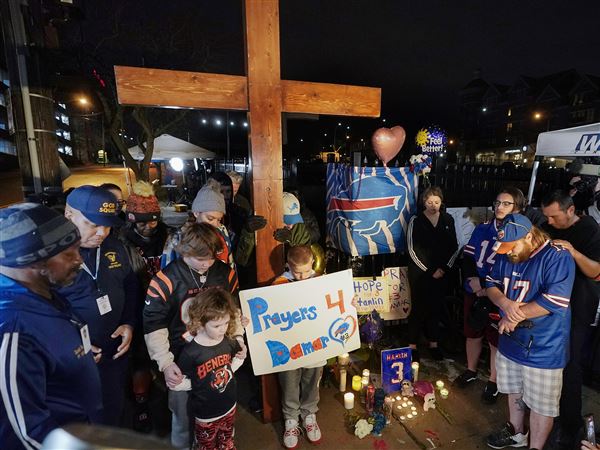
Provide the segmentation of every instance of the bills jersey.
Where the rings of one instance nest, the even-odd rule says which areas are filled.
[[[495,263],[486,279],[486,287],[497,287],[512,301],[528,303],[535,302],[550,313],[530,320],[534,325],[530,328],[515,328],[510,337],[504,334],[500,335],[499,350],[504,356],[522,365],[547,369],[562,368],[566,365],[568,348],[570,324],[570,299],[575,273],[575,262],[568,251],[548,241],[533,252],[526,261],[515,264],[511,263],[505,255],[498,255]]]
[[[495,262],[496,254],[493,249],[497,236],[497,231],[496,220],[492,219],[491,221],[480,224],[475,228],[468,242],[464,247],[463,252],[464,257],[469,257],[475,262],[477,274],[483,281],[490,271]],[[465,276],[464,289],[470,293],[474,293]]]

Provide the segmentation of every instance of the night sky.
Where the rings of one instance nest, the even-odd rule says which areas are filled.
[[[510,86],[519,75],[538,76],[573,68],[585,73],[600,75],[600,35],[599,31],[600,1],[538,1],[516,0],[487,1],[323,0],[284,0],[280,2],[282,78],[289,79],[382,87],[382,117],[387,118],[386,125],[402,124],[413,137],[419,127],[434,123],[452,130],[456,128],[458,90],[473,78],[474,71],[478,69],[486,80]],[[178,0],[170,2],[156,1],[128,2],[119,19],[119,32],[101,45],[100,52],[106,62],[141,66],[240,74],[244,73],[242,0]],[[85,2],[87,20],[82,24],[80,36],[92,44],[108,34],[114,19],[106,1],[89,0]],[[314,136],[304,139],[311,147],[323,132],[331,133],[338,118],[323,118],[318,122],[292,122],[288,129],[290,142],[297,142],[303,133]],[[343,120],[365,139],[381,124],[381,120],[363,119]],[[152,49],[148,50],[148,39],[153,41]]]

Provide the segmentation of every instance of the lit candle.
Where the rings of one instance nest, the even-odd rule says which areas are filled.
[[[444,382],[441,380],[437,380],[436,383],[436,387],[438,390],[442,390],[440,389],[444,388]]]
[[[399,401],[402,399],[400,396],[396,396],[396,400]]]
[[[401,415],[400,418],[400,420],[405,420],[406,417],[403,415]]]
[[[411,419],[413,416],[414,415],[410,413],[406,415],[407,419]]]
[[[338,364],[343,365],[348,365],[350,361],[350,357],[348,353],[341,354],[343,355],[338,356]]]
[[[408,406],[406,402],[404,402],[400,405],[403,407],[407,407]]]
[[[346,391],[347,373],[346,366],[342,365],[339,372],[340,374],[340,381],[339,388],[340,392],[344,392]]]
[[[416,411],[417,408],[415,406],[411,406],[411,411]]]
[[[361,389],[361,377],[358,375],[356,375],[352,377],[352,389],[357,392],[359,392]]]
[[[345,393],[344,396],[344,405],[345,409],[349,410],[354,408],[354,402],[355,398],[353,393]]]
[[[449,392],[447,388],[443,388],[440,390],[440,394],[442,398],[443,399],[447,399],[449,394]]]
[[[413,404],[413,402],[412,401],[408,401],[407,404],[407,405],[412,406]]]
[[[417,413],[416,409],[415,411],[413,411],[410,413],[414,416],[412,417],[416,417],[418,413]]]
[[[419,363],[417,362],[413,362],[411,365],[413,377],[413,382],[414,382],[418,381],[419,365]]]
[[[369,378],[370,374],[370,371],[368,369],[364,369],[362,372],[362,377],[364,377]]]
[[[369,383],[368,380],[363,377],[361,381],[361,387],[360,400],[362,404],[365,404],[366,402],[366,394],[367,388]]]
[[[403,408],[399,405],[398,404],[397,409],[401,409]]]
[[[407,401],[409,399],[407,397],[403,397],[402,399],[403,401]],[[399,401],[399,398],[398,399]]]

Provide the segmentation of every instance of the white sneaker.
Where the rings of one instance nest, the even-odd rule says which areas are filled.
[[[298,445],[298,439],[301,433],[301,429],[298,425],[298,421],[293,419],[286,419],[285,422],[285,431],[283,437],[283,442],[285,447],[289,449],[295,449]]]
[[[314,444],[318,444],[321,440],[321,432],[318,424],[316,420],[316,414],[308,414],[304,419],[304,427],[306,431],[307,437],[310,442]]]

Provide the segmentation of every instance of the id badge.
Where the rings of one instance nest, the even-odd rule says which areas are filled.
[[[83,345],[84,353],[85,354],[87,354],[90,350],[91,352],[91,344],[88,326],[87,324],[82,326],[79,329]]]
[[[110,303],[109,296],[106,294],[100,296],[96,299],[98,308],[100,315],[104,315],[112,311],[112,308]]]

